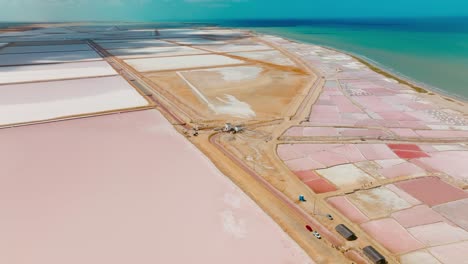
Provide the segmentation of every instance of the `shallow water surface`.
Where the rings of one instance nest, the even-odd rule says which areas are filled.
[[[219,24],[229,26],[247,28],[263,33],[274,34],[296,40],[330,47],[358,55],[386,69],[427,87],[460,97],[468,98],[468,32],[468,18],[438,18],[426,19],[361,20],[350,20],[346,21],[334,20],[311,20],[305,21],[299,20],[265,21],[227,21]]]

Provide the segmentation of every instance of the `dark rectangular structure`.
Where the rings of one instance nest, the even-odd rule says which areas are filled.
[[[363,248],[363,250],[364,254],[375,264],[386,264],[387,262],[384,256],[383,256],[376,250],[371,246],[367,246]]]
[[[353,232],[347,227],[343,224],[340,224],[335,227],[335,230],[347,240],[349,241],[356,240],[357,238],[357,237],[354,232]]]

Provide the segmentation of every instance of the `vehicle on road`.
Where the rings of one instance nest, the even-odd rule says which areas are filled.
[[[316,231],[313,231],[312,233],[317,239],[321,239],[321,235]]]

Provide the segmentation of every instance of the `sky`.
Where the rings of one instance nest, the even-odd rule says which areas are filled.
[[[218,19],[288,19],[295,18],[299,19],[363,17],[392,17],[437,16],[468,16],[468,0],[462,0],[326,0],[186,0],[0,0],[0,21],[80,21],[84,20],[93,21],[188,21]]]

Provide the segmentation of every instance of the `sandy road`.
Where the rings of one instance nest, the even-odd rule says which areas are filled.
[[[327,241],[331,247],[330,249],[343,247],[345,243],[343,239],[330,231],[330,230],[295,203],[290,200],[287,196],[277,189],[260,175],[259,175],[241,160],[223,147],[216,139],[222,134],[218,133],[210,136],[210,143],[217,147],[222,153],[233,161],[241,168],[251,176],[254,180],[258,182],[293,212],[299,218],[303,221],[304,225],[310,225],[313,229],[318,231]],[[346,257],[354,263],[369,263],[354,249],[350,249],[345,254]],[[335,263],[329,255],[331,263]],[[304,233],[306,233],[304,228]]]
[[[140,74],[127,65],[121,60],[113,56],[105,50],[98,45],[92,41],[88,41],[88,45],[89,45],[99,54],[125,79],[141,94],[152,102],[169,117],[170,120],[177,123],[173,125],[183,125],[187,129],[192,129],[192,127],[188,125],[189,118],[188,115],[179,108],[175,106],[167,99],[157,91],[151,86],[147,84]],[[169,109],[172,105],[177,112]]]
[[[331,231],[319,221],[313,217],[275,187],[263,177],[250,168],[244,161],[230,152],[219,143],[218,138],[222,134],[218,133],[210,136],[210,142],[220,150],[225,155],[233,161],[256,181],[260,183],[265,188],[283,203],[301,219],[304,223],[309,225],[314,229],[320,232],[325,239],[330,243],[332,247],[341,247],[345,245],[344,240],[340,237]],[[325,82],[323,78],[318,77],[322,75],[310,67],[298,57],[281,48],[266,41],[256,39],[260,42],[280,51],[286,56],[293,61],[309,74],[316,77],[311,83],[307,93],[301,101],[290,118],[286,118],[276,126],[272,134],[273,140],[267,143],[273,151],[279,142],[279,138],[290,126],[298,125],[303,121],[309,113],[313,104],[318,98]],[[356,263],[367,263],[367,260],[363,259],[361,255],[354,249],[350,249],[345,255],[350,260]]]
[[[300,125],[308,116],[313,105],[319,97],[326,80],[323,78],[321,73],[312,68],[300,58],[277,45],[268,42],[268,41],[261,40],[259,41],[281,52],[286,56],[299,65],[308,73],[317,77],[311,85],[307,94],[296,108],[296,113],[289,118],[285,118],[281,123],[276,125],[272,132],[272,140],[266,143],[266,153],[264,154],[277,164],[284,164],[276,153],[276,148],[278,144],[286,143],[280,138],[289,127]],[[363,259],[361,255],[356,250],[368,245],[373,245],[379,249],[386,257],[390,264],[398,261],[386,250],[379,245],[375,245],[374,240],[363,232],[359,232],[360,240],[350,243],[343,243],[344,247],[349,251],[345,253],[347,257],[357,263],[367,263],[368,259]],[[312,196],[318,207],[324,209],[329,212],[334,212],[334,216],[339,216],[333,208],[330,208],[329,204],[325,202],[322,195],[313,194]],[[292,204],[296,207],[292,210],[299,210],[299,214],[305,214],[304,220],[311,218],[316,221],[321,225],[321,230],[327,230],[324,232],[330,232],[330,225],[327,227],[311,216],[311,211],[307,212],[296,204]],[[272,187],[272,192],[276,191],[280,193],[284,202],[290,205],[291,200],[286,195],[279,191],[260,175],[251,175],[254,177],[259,177],[260,181],[264,181]],[[356,227],[345,219],[335,219],[347,224],[353,228]],[[239,166],[247,166],[239,159]],[[286,168],[288,174],[290,174],[289,169]]]
[[[217,140],[220,134],[218,133],[210,137],[210,143],[214,145],[241,168],[244,170],[257,181],[259,182],[276,197],[279,199],[295,212],[297,215],[303,219],[305,223],[311,225],[314,229],[319,231],[325,239],[326,239],[334,246],[338,247],[343,245],[343,240],[339,237],[331,232],[319,222],[315,219],[314,219],[282,193],[273,186],[261,176],[255,172],[247,165],[241,160],[225,149]]]
[[[344,244],[344,240],[340,237],[332,232],[326,227],[296,204],[284,194],[259,175],[240,159],[223,147],[217,140],[220,135],[217,131],[208,135],[207,142],[209,143],[236,165],[236,170],[240,169],[252,178],[243,180],[250,181],[252,179],[268,192],[274,196],[278,201],[270,201],[267,203],[280,203],[287,208],[289,212],[273,213],[274,215],[285,214],[288,216],[278,217],[274,217],[275,221],[280,221],[279,223],[306,251],[312,257],[319,263],[345,263],[349,261],[356,263],[367,263],[358,253],[351,250],[344,255],[334,248],[341,248]],[[153,85],[148,85],[141,75],[122,61],[108,53],[98,45],[90,41],[89,44],[113,67],[143,95],[151,99],[162,113],[169,119],[175,120],[175,125],[181,125],[186,130],[193,130],[196,125],[192,124],[188,116],[179,109],[171,99],[166,97],[153,87]],[[284,119],[275,130],[274,136],[278,136],[286,129],[292,125],[303,121],[303,117],[308,113],[307,109],[318,98],[323,84],[323,80],[316,78],[311,83],[308,92],[300,102],[298,107],[294,110],[294,120],[291,118]],[[327,242],[324,243],[312,237],[310,233],[306,232],[304,227],[307,223],[320,233]],[[255,200],[258,201],[263,198],[254,197],[262,192],[249,185],[239,186]],[[271,216],[272,210],[275,211],[282,207],[277,204],[264,207],[266,202],[262,202],[264,208]],[[298,64],[304,66],[303,69],[308,69],[308,72],[318,77],[295,56],[284,53]],[[297,227],[293,228],[284,222],[291,224],[291,217],[295,223],[300,223],[301,227]],[[212,156],[208,155],[218,167],[219,165]],[[232,180],[233,175],[226,173]],[[276,139],[270,144],[276,144]],[[312,240],[314,245],[310,244]]]

